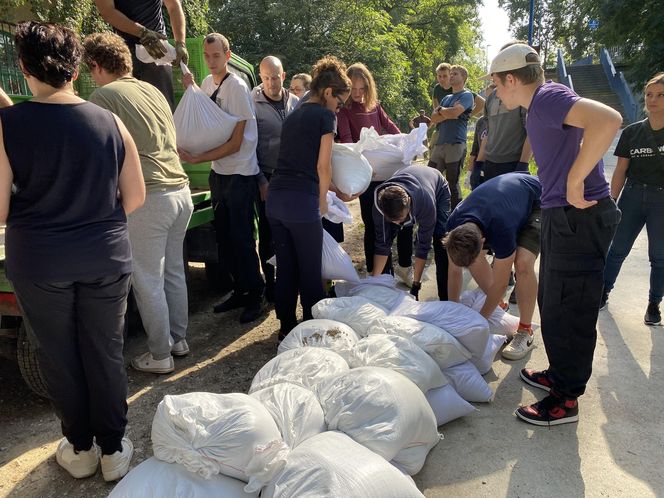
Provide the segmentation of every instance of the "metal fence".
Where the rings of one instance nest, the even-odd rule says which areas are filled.
[[[11,23],[0,21],[0,83],[5,92],[11,95],[18,95],[27,96],[31,95],[30,91],[18,65],[18,58],[14,43],[14,39],[15,25]]]

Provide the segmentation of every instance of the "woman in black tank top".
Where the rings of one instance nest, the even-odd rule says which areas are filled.
[[[75,96],[72,83],[77,75],[81,52],[80,44],[74,32],[57,25],[29,21],[18,25],[15,39],[22,71],[34,96],[30,101],[0,110],[0,222],[6,221],[6,270],[23,313],[29,336],[37,351],[41,373],[61,422],[64,436],[56,451],[56,461],[74,477],[79,478],[94,474],[100,462],[105,481],[116,480],[127,472],[133,449],[130,441],[125,438],[127,383],[122,354],[124,317],[131,262],[125,215],[143,204],[145,191],[136,147],[123,124],[111,113]]]

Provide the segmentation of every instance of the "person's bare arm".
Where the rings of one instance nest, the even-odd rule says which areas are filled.
[[[118,30],[137,37],[140,37],[142,25],[130,19],[124,14],[115,8],[115,4],[114,0],[95,0],[95,3],[102,18],[112,26]]]
[[[492,277],[491,284],[486,290],[482,289],[486,295],[486,300],[480,312],[481,315],[487,318],[493,313],[498,305],[501,301],[507,287],[509,280],[510,274],[516,253],[516,250],[512,255],[507,258],[501,259],[494,259],[492,271]],[[485,258],[486,265],[489,265]]]
[[[126,214],[129,214],[143,205],[145,199],[146,191],[137,148],[133,139],[125,126],[117,116],[114,116],[119,129],[122,136],[125,148],[125,156],[121,172],[119,176],[118,185],[122,204]]]
[[[485,104],[485,99],[481,96],[476,94],[474,97],[474,105],[473,109],[471,113],[471,117],[481,116],[484,110]]]
[[[452,262],[448,255],[448,280],[447,284],[448,294],[448,301],[459,302],[463,281],[463,269]]]
[[[319,202],[321,215],[326,214],[328,209],[327,202],[327,195],[331,182],[331,166],[332,148],[334,140],[334,133],[328,133],[321,136],[319,152],[317,164],[317,170],[319,181]]]
[[[618,112],[603,104],[589,99],[580,99],[570,109],[565,119],[564,124],[584,129],[583,140],[578,154],[568,174],[567,181],[567,201],[572,205],[580,209],[584,209],[596,204],[598,201],[587,201],[584,197],[584,180],[607,151],[622,123],[622,117]]]
[[[239,151],[242,144],[246,122],[246,120],[237,123],[229,140],[225,143],[213,149],[198,155],[192,155],[187,151],[180,149],[178,151],[181,159],[186,162],[191,164],[195,164],[203,162],[217,160],[235,153]]]
[[[623,157],[618,157],[617,164],[611,179],[611,197],[615,200],[617,200],[624,186],[626,179],[626,172],[628,168],[630,159]]]
[[[186,34],[186,22],[185,17],[180,0],[163,0],[163,3],[168,12],[171,24],[173,35],[176,42],[184,42]]]
[[[13,102],[2,88],[0,88],[0,108],[8,107],[13,105]]]
[[[3,138],[2,124],[0,121],[0,223],[6,223],[7,218],[8,216],[13,178],[13,174],[6,151]]]
[[[443,121],[447,119],[456,119],[466,110],[460,102],[457,102],[454,106],[446,108],[442,107],[438,107],[431,117],[432,123],[436,124]]]
[[[485,136],[481,141],[476,161],[481,161],[481,162],[485,161],[486,153],[486,149],[487,137]]]
[[[383,271],[388,260],[388,256],[375,254],[373,262],[373,269],[372,276],[377,276],[381,275]]]
[[[522,148],[522,152],[520,158],[520,162],[527,163],[528,163],[531,157],[532,153],[532,151],[529,139],[526,137]]]

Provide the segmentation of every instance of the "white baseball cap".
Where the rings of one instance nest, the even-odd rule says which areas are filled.
[[[525,44],[514,44],[504,49],[497,54],[491,63],[489,75],[494,73],[514,70],[522,68],[528,65],[541,64],[539,56],[533,48]],[[530,54],[535,54],[536,58],[526,57]]]

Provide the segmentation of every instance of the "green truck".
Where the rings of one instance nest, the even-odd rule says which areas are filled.
[[[0,357],[17,361],[22,376],[28,386],[40,396],[47,397],[45,385],[40,373],[36,356],[27,332],[27,324],[23,319],[10,283],[5,277],[4,227],[1,231],[0,260]],[[185,240],[184,252],[186,262],[204,262],[208,279],[214,284],[218,264],[216,238],[212,224],[213,216],[208,180],[210,162],[194,165],[183,163],[183,167],[189,176],[194,208]],[[8,31],[0,32],[0,52],[4,52],[4,56],[0,61],[0,83],[15,103],[31,99],[29,91],[21,75]],[[203,57],[203,38],[187,38],[187,46],[190,56],[189,65],[199,84],[209,73]],[[228,69],[239,76],[252,88],[256,86],[257,82],[253,66],[239,56],[232,54]],[[83,67],[75,86],[80,96],[86,98],[91,94],[95,87],[90,76]],[[183,89],[181,81],[182,75],[179,69],[174,68],[173,74],[176,102],[182,97]],[[127,316],[126,324],[136,322],[136,318]]]

